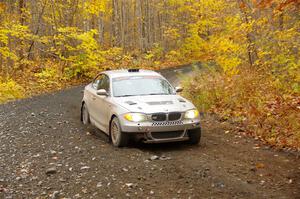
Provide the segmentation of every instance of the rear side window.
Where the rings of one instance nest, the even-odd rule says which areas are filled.
[[[92,84],[93,88],[97,90],[99,90],[99,86],[101,85],[102,81],[103,80],[105,76],[102,74],[101,74],[97,76],[94,80]]]
[[[110,82],[109,79],[105,74],[101,82],[98,87],[98,91],[100,89],[105,89],[108,93],[110,89],[109,90],[110,86]]]

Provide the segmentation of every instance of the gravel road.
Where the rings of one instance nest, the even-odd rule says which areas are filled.
[[[80,104],[82,95],[81,91],[83,87],[75,87],[62,91],[0,105],[0,198],[147,198],[273,198],[284,198],[289,199],[300,198],[300,160],[299,155],[276,151],[251,138],[244,136],[242,130],[237,130],[231,123],[221,122],[207,115],[203,120],[203,137],[199,146],[191,146],[185,143],[155,144],[148,144],[134,143],[130,147],[121,149],[115,148],[109,143],[107,137],[96,129],[83,127],[80,122]],[[174,83],[179,81],[176,74],[180,71],[185,74],[190,75],[192,70],[188,67],[175,70],[165,70],[161,72]]]

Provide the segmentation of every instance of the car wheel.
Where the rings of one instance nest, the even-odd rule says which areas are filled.
[[[112,144],[117,147],[122,147],[127,146],[129,139],[128,135],[127,134],[122,132],[121,129],[119,121],[117,117],[114,117],[111,122],[110,129],[110,133]]]
[[[89,114],[86,104],[84,103],[82,107],[81,115],[82,121],[82,122],[84,125],[88,125],[90,122],[89,116],[90,118]]]
[[[201,139],[201,128],[196,128],[198,129],[193,129],[188,131],[189,141],[189,143],[195,145],[199,143]]]

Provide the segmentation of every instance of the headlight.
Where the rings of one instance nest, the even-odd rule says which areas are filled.
[[[199,111],[194,109],[195,110],[190,110],[186,112],[184,118],[187,119],[194,119],[198,117],[199,115]]]
[[[145,114],[137,113],[128,113],[124,115],[124,118],[129,121],[134,122],[142,122],[147,120],[147,116]]]

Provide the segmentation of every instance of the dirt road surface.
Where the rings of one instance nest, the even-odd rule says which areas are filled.
[[[126,148],[119,149],[112,146],[105,135],[95,129],[86,129],[80,122],[80,104],[82,95],[81,91],[83,87],[75,87],[62,91],[8,103],[0,106],[0,198],[165,198],[277,198],[295,199],[300,197],[300,160],[298,155],[276,151],[251,138],[235,133],[235,127],[228,123],[219,121],[208,116],[202,119],[203,131],[203,137],[199,146],[191,146],[186,143],[154,144],[144,144],[136,143]],[[187,75],[191,75],[191,69],[187,67],[175,70],[166,70],[162,72],[172,82],[178,82],[177,73],[181,72]]]

